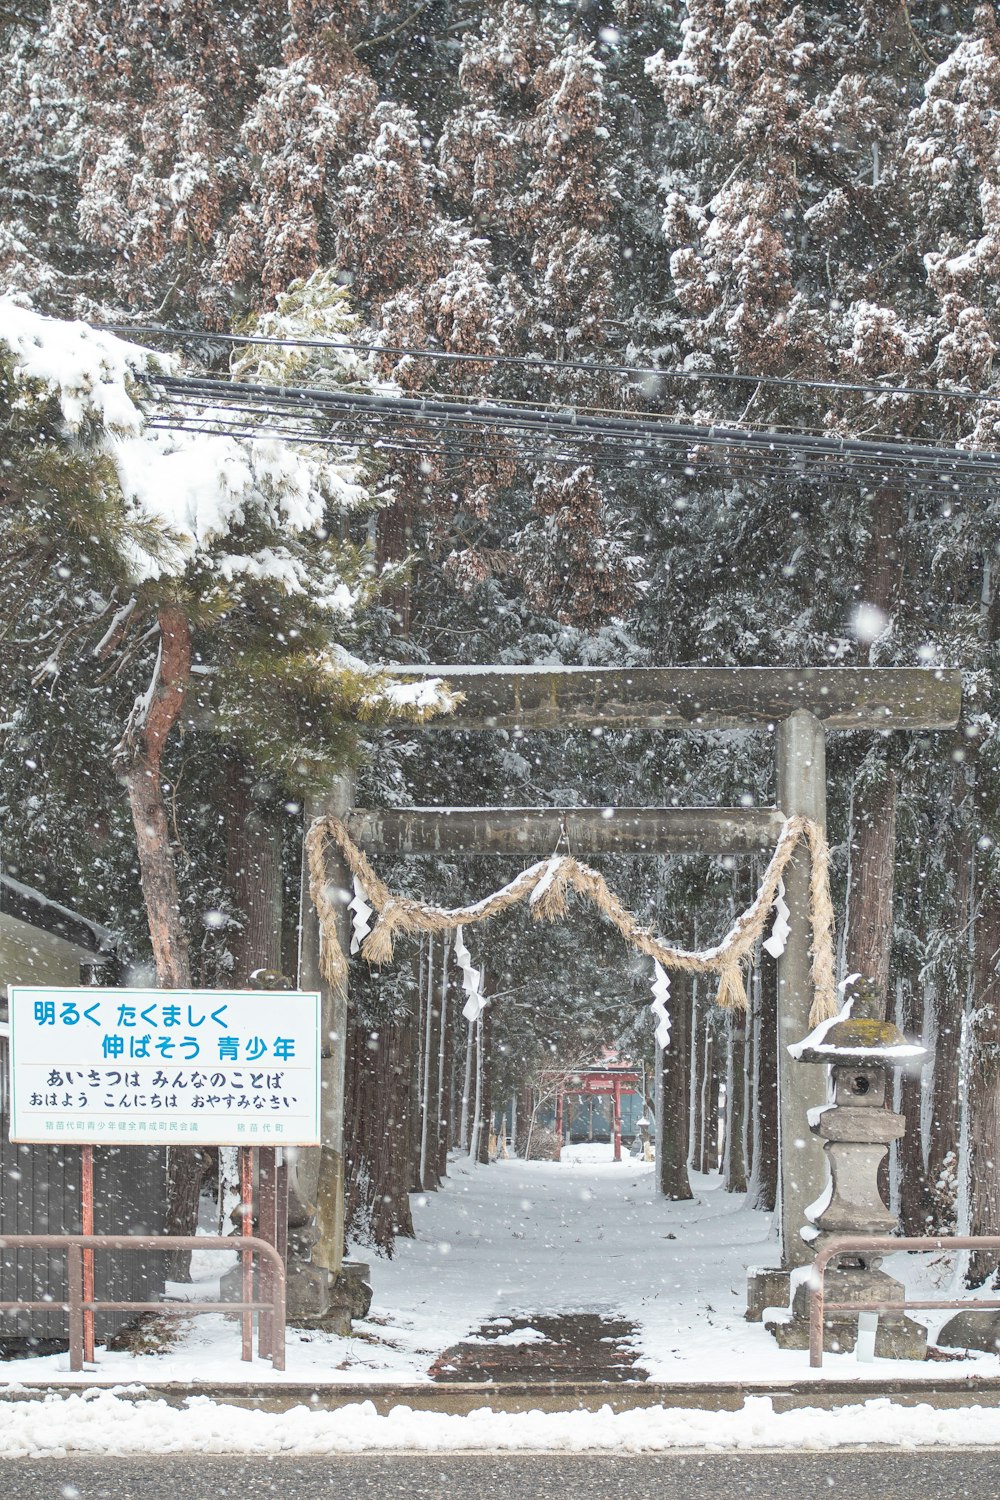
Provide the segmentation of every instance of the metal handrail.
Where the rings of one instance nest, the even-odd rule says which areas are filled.
[[[277,1250],[263,1239],[247,1235],[237,1237],[153,1235],[130,1236],[67,1234],[5,1234],[0,1237],[0,1248],[65,1250],[67,1257],[67,1301],[0,1301],[0,1312],[65,1310],[69,1316],[70,1370],[83,1370],[84,1313],[99,1310],[153,1311],[182,1316],[191,1312],[222,1311],[252,1315],[255,1311],[261,1314],[258,1330],[258,1352],[261,1357],[268,1346],[273,1369],[285,1370],[286,1292],[285,1266]],[[126,1302],[83,1299],[83,1252],[101,1250],[196,1250],[254,1252],[269,1263],[271,1274],[267,1279],[270,1301],[245,1300],[228,1302]],[[252,1359],[252,1352],[244,1344],[243,1359]],[[265,1331],[265,1316],[270,1326]]]
[[[971,1298],[944,1300],[905,1299],[896,1301],[874,1299],[866,1301],[832,1302],[825,1301],[825,1274],[830,1260],[842,1254],[906,1252],[910,1251],[1000,1249],[1000,1236],[977,1235],[972,1236],[920,1237],[867,1236],[838,1236],[831,1239],[818,1251],[810,1271],[811,1281],[809,1292],[809,1350],[811,1367],[822,1368],[824,1319],[827,1311],[904,1311],[908,1309],[962,1310],[972,1302],[981,1309],[1000,1308],[999,1299]]]

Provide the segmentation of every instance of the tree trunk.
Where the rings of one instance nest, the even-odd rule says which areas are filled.
[[[969,1179],[971,1234],[1000,1235],[1000,886],[988,870],[978,884],[978,917],[974,931],[968,1089],[969,1129]],[[969,1262],[969,1286],[978,1286],[994,1275],[1000,1266],[1000,1255],[994,1251],[976,1253]]]
[[[194,1234],[198,1222],[200,1194],[203,1181],[212,1164],[213,1156],[199,1146],[178,1148],[172,1147],[167,1152],[167,1202],[164,1227],[165,1234],[181,1236]],[[173,1250],[167,1257],[167,1277],[175,1281],[190,1281],[191,1251]]]
[[[892,936],[897,781],[895,771],[886,759],[887,743],[870,735],[873,772],[856,784],[852,807],[846,945],[848,972],[856,972],[871,983],[871,997],[878,1015],[886,1016]],[[905,519],[905,496],[899,483],[881,484],[872,500],[869,540],[864,565],[864,597],[860,604],[873,612],[866,653],[869,664],[876,665],[876,614],[889,626],[898,607],[903,566],[900,540]]]
[[[410,1093],[412,1020],[389,1022],[373,1037],[370,1027],[356,1023],[349,1028],[345,1094],[345,1163],[346,1185],[345,1224],[350,1236],[391,1256],[396,1235],[413,1236],[409,1197]]]
[[[704,987],[699,977],[692,981],[691,1032],[689,1053],[690,1061],[689,1118],[689,1147],[688,1164],[690,1170],[701,1170],[702,1114],[702,1076],[704,1057],[705,1030],[702,997]]]
[[[142,888],[158,983],[163,988],[190,988],[190,972],[188,944],[181,920],[176,868],[161,780],[161,762],[165,742],[180,714],[190,677],[191,645],[189,622],[181,609],[167,605],[159,611],[160,647],[153,680],[145,703],[137,706],[119,754],[127,763],[123,772],[136,836]]]
[[[975,820],[970,815],[970,791],[966,765],[958,764],[954,774],[952,788],[955,827],[950,831],[946,853],[946,867],[952,892],[952,924],[954,931],[952,957],[935,985],[933,995],[933,1074],[928,1147],[927,1175],[933,1206],[935,1230],[953,1231],[959,1147],[959,1096],[963,1017],[969,985],[969,941],[966,935],[973,930],[972,875],[974,862]]]
[[[679,973],[672,977],[671,1037],[667,1048],[661,1052],[658,1047],[660,1083],[659,1129],[656,1144],[657,1179],[660,1193],[669,1200],[678,1201],[691,1199],[692,1195],[687,1169],[689,1125],[690,1014],[694,987],[690,976]]]
[[[515,1154],[521,1158],[526,1154],[528,1142],[528,1136],[531,1125],[534,1107],[533,1091],[530,1084],[524,1084],[520,1090],[517,1113],[517,1123],[514,1144]]]
[[[426,1015],[426,999],[425,995],[426,975],[425,963],[426,945],[425,938],[420,939],[416,1001],[414,1011],[412,1072],[409,1101],[410,1137],[410,1190],[419,1193],[422,1189],[420,1160],[423,1135],[423,1100]]]
[[[847,972],[857,973],[871,984],[870,996],[880,1016],[884,1018],[887,1010],[893,912],[897,780],[895,770],[883,763],[879,768],[880,774],[856,787],[852,812],[846,944]]]
[[[747,1188],[744,1142],[744,1121],[746,1094],[746,1013],[733,1011],[729,1017],[728,1031],[729,1049],[726,1062],[727,1100],[726,1150],[724,1160],[724,1187],[727,1192],[744,1193]]]
[[[227,877],[241,926],[230,945],[233,953],[232,985],[236,989],[246,989],[255,970],[280,972],[282,961],[282,870],[281,829],[277,816],[262,795],[260,779],[235,747],[226,752]]]
[[[756,1039],[755,1089],[753,1107],[757,1126],[750,1196],[750,1206],[772,1213],[776,1205],[778,1170],[777,1020],[777,979],[775,963],[765,958],[759,967],[759,984],[753,988],[758,1012],[754,1019]]]
[[[439,998],[440,1021],[439,1065],[438,1076],[436,1168],[439,1182],[447,1176],[447,1159],[450,1142],[452,1111],[452,1099],[451,1082],[454,1038],[453,1011],[449,995],[449,963],[452,945],[447,935],[444,940]]]
[[[470,1127],[468,1152],[471,1160],[475,1161],[479,1159],[482,1109],[483,1067],[483,1014],[482,1012],[473,1024],[474,1038],[474,1046],[472,1062],[472,1069],[474,1077],[474,1093],[470,1108]]]
[[[398,564],[411,555],[413,548],[413,523],[412,478],[409,486],[404,478],[393,504],[378,514],[376,524],[376,566],[379,572],[391,564]],[[395,616],[395,635],[409,636],[413,611],[413,575],[408,572],[396,586],[382,595],[382,602]],[[421,481],[416,481],[421,493],[423,488]],[[404,458],[404,470],[408,467]]]
[[[473,1071],[477,1054],[476,1022],[468,1021],[465,1040],[465,1060],[461,1101],[459,1145],[461,1150],[466,1152],[470,1151],[470,1123],[474,1082]]]
[[[710,1024],[703,1018],[704,1036],[700,1096],[700,1136],[699,1169],[703,1174],[714,1170],[717,1165],[717,1113],[718,1091],[714,1059],[714,1039]],[[713,1098],[713,1081],[715,1089]]]
[[[712,1035],[712,1066],[709,1084],[709,1170],[717,1172],[721,1171],[724,1140],[720,1140],[720,1109],[722,1072],[718,1038]],[[723,1118],[723,1131],[726,1124]]]
[[[921,1119],[928,1069],[922,1064],[904,1069],[900,1074],[900,1110],[905,1120],[905,1134],[897,1144],[900,1225],[904,1235],[928,1234],[933,1217],[933,1206],[929,1191],[921,1126]],[[917,973],[911,972],[917,965],[911,965],[911,971],[898,983],[896,1023],[906,1036],[918,1040],[925,1034],[926,1022],[924,1011],[926,1001]]]
[[[746,1062],[744,1087],[745,1093],[744,1157],[748,1193],[753,1197],[754,1174],[759,1148],[760,1125],[757,1112],[760,1093],[759,1081],[760,1005],[760,971],[762,955],[758,951],[757,960],[751,973],[748,988],[748,1010],[746,1018],[746,1039],[745,1052]]]
[[[428,1001],[430,1018],[426,1094],[426,1145],[423,1177],[424,1191],[436,1191],[439,1185],[438,1160],[440,1140],[442,1055],[443,1044],[441,990],[433,959],[438,956],[443,971],[446,966],[447,954],[445,938],[429,952]]]
[[[436,1162],[437,1125],[434,1104],[438,1070],[438,1023],[440,1014],[435,991],[434,959],[435,949],[433,934],[429,934],[427,940],[422,1058],[420,1153],[418,1171],[419,1184],[422,1191],[435,1191],[437,1187]]]
[[[166,989],[190,989],[191,982],[188,942],[182,923],[176,869],[161,778],[161,762],[165,742],[180,714],[190,677],[191,643],[189,623],[182,609],[166,605],[159,611],[160,645],[153,681],[145,701],[138,703],[119,750],[136,839],[142,889],[158,985]],[[170,1147],[167,1154],[167,1223],[170,1234],[193,1234],[197,1226],[200,1187],[212,1157],[195,1147]],[[190,1280],[190,1252],[175,1252],[171,1258],[171,1279]]]
[[[479,1133],[477,1159],[480,1164],[490,1164],[489,1147],[493,1116],[492,1099],[492,1007],[488,1005],[482,1014],[482,1025],[480,1034],[481,1054],[480,1062],[482,1083],[478,1122]]]
[[[188,942],[181,921],[175,862],[160,777],[159,761],[140,754],[125,772],[125,782],[135,829],[143,895],[154,959],[158,987],[168,989],[190,989],[191,981]]]

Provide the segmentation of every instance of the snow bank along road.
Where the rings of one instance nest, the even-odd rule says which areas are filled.
[[[938,1411],[925,1403],[909,1407],[895,1406],[885,1397],[828,1411],[813,1407],[775,1413],[768,1397],[750,1397],[739,1411],[651,1407],[616,1413],[607,1408],[597,1411],[505,1413],[484,1408],[462,1415],[415,1411],[402,1405],[380,1416],[369,1401],[322,1413],[302,1404],[279,1414],[243,1408],[195,1395],[176,1408],[161,1400],[132,1401],[125,1392],[94,1391],[9,1402],[0,1409],[0,1458],[174,1454],[292,1456],[353,1454],[367,1451],[445,1453],[519,1452],[646,1454],[684,1449],[829,1451],[843,1448],[1000,1447],[1000,1409],[976,1406]],[[6,1500],[6,1469],[0,1466],[0,1492]]]

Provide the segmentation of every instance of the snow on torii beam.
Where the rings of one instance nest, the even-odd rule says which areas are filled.
[[[464,697],[453,712],[427,720],[427,728],[545,730],[554,728],[642,725],[648,728],[696,731],[746,727],[782,721],[798,711],[808,711],[830,729],[923,730],[951,728],[958,720],[961,703],[961,673],[950,669],[834,667],[772,668],[697,667],[455,666],[392,666],[385,669],[403,683],[441,678]]]
[[[668,854],[734,854],[773,850],[784,824],[784,814],[775,808],[673,807],[494,807],[412,808],[403,810],[351,809],[344,819],[352,839],[368,854],[443,854],[450,857],[508,854],[532,857],[552,851],[564,835],[571,853],[586,856],[604,852],[648,856]]]

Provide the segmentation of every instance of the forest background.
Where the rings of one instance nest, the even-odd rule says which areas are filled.
[[[201,333],[183,347],[199,368],[225,374],[232,350],[211,335],[262,327],[279,302],[302,334],[352,331],[358,343],[480,357],[452,362],[378,354],[365,375],[406,391],[661,413],[684,419],[996,445],[1000,405],[960,394],[990,391],[1000,326],[1000,40],[993,6],[886,0],[792,6],[776,0],[606,0],[539,3],[258,0],[232,4],[9,0],[0,9],[0,278],[44,313]],[[908,1232],[957,1223],[1000,1233],[1000,862],[997,857],[996,499],[963,485],[689,472],[649,462],[555,464],[498,440],[369,454],[372,505],[336,524],[382,586],[344,639],[369,660],[684,665],[947,664],[964,670],[966,717],[954,735],[832,737],[829,810],[843,969],[871,979],[879,1005],[930,1047],[929,1062],[900,1086],[911,1129],[892,1183]],[[367,728],[315,720],[315,684],[247,671],[239,612],[215,642],[241,686],[228,740],[193,731],[165,741],[160,765],[183,931],[197,984],[243,983],[256,966],[293,973],[304,772],[274,719],[246,734],[276,680],[324,774],[353,761],[360,804],[772,802],[768,736],[464,735]],[[124,933],[138,960],[152,952],[127,799],[110,752],[158,640],[156,611],[119,674],[94,656],[109,604],[87,592],[80,538],[39,528],[4,564],[3,866]],[[646,965],[608,961],[606,932],[582,913],[564,927],[539,929],[515,915],[475,934],[489,989],[486,1098],[508,1099],[545,1060],[577,1061],[603,1042],[652,1058]],[[351,1224],[384,1248],[406,1228],[416,1152],[384,1152],[385,1123],[416,1141],[421,1001],[430,971],[415,950],[397,968],[357,979],[349,1053]],[[773,972],[762,968],[745,1026],[677,983],[664,1093],[685,1149],[670,1191],[685,1191],[690,1066],[740,1109],[727,1135],[727,1184],[773,1202]],[[711,942],[754,889],[753,860],[603,861],[631,908],[673,940]],[[485,860],[385,867],[392,882],[450,903],[500,884],[510,868]],[[308,378],[349,385],[359,374],[311,354]],[[263,889],[285,895],[281,931],[254,909]],[[885,385],[889,394],[817,388],[807,381]],[[685,371],[685,378],[626,376],[624,366]]]

